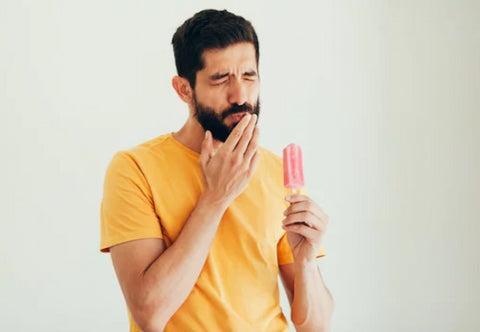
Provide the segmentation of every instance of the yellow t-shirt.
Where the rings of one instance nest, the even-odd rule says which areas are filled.
[[[293,256],[285,232],[281,227],[284,210],[290,205],[284,198],[287,190],[283,187],[282,158],[259,146],[259,158],[256,170],[245,190],[236,198],[223,215],[204,266],[196,283],[186,300],[168,322],[165,328],[166,332],[210,331],[236,331],[240,332],[255,331],[288,331],[288,324],[279,304],[279,294],[278,281],[279,265],[293,263]],[[117,152],[113,157],[107,169],[104,184],[104,193],[101,205],[101,252],[109,252],[109,247],[130,240],[146,238],[163,238],[167,244],[174,242],[196,204],[203,187],[199,154],[178,141],[170,132],[129,149]],[[141,331],[128,310],[131,332]],[[322,247],[317,258],[326,254]]]

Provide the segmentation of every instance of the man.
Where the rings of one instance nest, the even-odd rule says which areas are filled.
[[[329,331],[333,307],[333,300],[321,277],[315,258],[325,255],[321,242],[329,217],[306,195],[294,195],[286,201],[282,178],[282,160],[278,156],[259,146],[258,116],[260,112],[259,93],[259,48],[256,34],[250,22],[227,11],[205,10],[196,14],[177,29],[172,41],[178,75],[171,80],[177,95],[189,106],[189,118],[180,130],[159,136],[132,148],[115,154],[106,172],[101,212],[101,252],[110,252],[116,273],[128,307],[131,331],[287,331],[288,325],[279,304],[278,271],[285,287],[291,306],[291,318],[298,331]]]

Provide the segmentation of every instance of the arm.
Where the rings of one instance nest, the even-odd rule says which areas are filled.
[[[112,247],[111,252],[114,267],[128,306],[137,324],[145,331],[162,331],[167,322],[186,299],[197,280],[204,264],[221,218],[226,208],[224,205],[212,205],[207,197],[202,197],[186,222],[176,241],[166,249],[162,239],[146,239],[126,242]]]
[[[286,218],[282,221],[294,259],[292,264],[281,266],[282,279],[290,294],[291,310],[291,318],[297,330],[304,332],[317,331],[324,332],[330,330],[331,321],[334,303],[331,295],[324,283],[315,258],[321,245],[323,236],[329,222],[329,217],[315,202],[305,195],[292,195],[286,198],[291,204],[284,212]]]
[[[330,331],[331,318],[333,313],[334,305],[334,300],[329,290],[325,285],[319,269],[315,261],[311,261],[313,262],[282,265],[280,266],[281,278],[287,294],[291,307],[291,318],[297,331],[302,332],[319,331],[323,332]]]
[[[130,241],[111,247],[112,259],[126,302],[134,319],[144,332],[162,331],[169,320],[187,298],[195,284],[203,267],[218,226],[227,207],[245,188],[254,172],[258,158],[257,149],[258,131],[255,127],[256,115],[244,117],[236,126],[223,145],[214,152],[211,133],[207,132],[203,141],[200,159],[203,175],[204,189],[196,205],[173,244],[167,248],[161,239],[146,239]]]

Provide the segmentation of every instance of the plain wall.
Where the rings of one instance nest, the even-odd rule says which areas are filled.
[[[480,206],[480,1],[318,1],[314,2],[242,1],[176,1],[168,4],[158,1],[0,1],[0,146],[2,152],[0,198],[0,331],[128,331],[125,305],[109,256],[99,252],[99,212],[105,168],[115,152],[164,133],[178,130],[186,119],[187,109],[169,85],[175,70],[170,40],[177,26],[197,11],[207,8],[228,9],[251,20],[260,38],[262,87],[261,144],[278,154],[291,141],[303,145],[307,188],[313,199],[330,215],[331,222],[324,239],[327,256],[318,260],[325,280],[336,301],[333,332],[434,331],[480,331],[480,277],[479,222]],[[287,318],[290,312],[283,292],[282,305]]]

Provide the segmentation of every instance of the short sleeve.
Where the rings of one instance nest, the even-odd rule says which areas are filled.
[[[277,244],[277,249],[278,265],[282,265],[289,264],[294,262],[294,257],[291,249],[288,240],[286,232],[285,231]],[[326,255],[325,247],[321,247],[317,254],[316,258],[318,258]],[[300,189],[300,194],[308,195],[308,192],[304,188]],[[284,200],[285,208],[288,208],[290,204],[288,201]],[[289,193],[285,190],[285,196]]]
[[[103,197],[101,202],[100,221],[101,225],[100,246],[100,252],[109,252],[109,248],[114,245],[127,241],[145,238],[163,238],[161,228],[160,221],[155,212],[152,195],[149,184],[139,166],[133,157],[126,152],[120,151],[115,154],[109,164],[106,171],[103,190]]]

